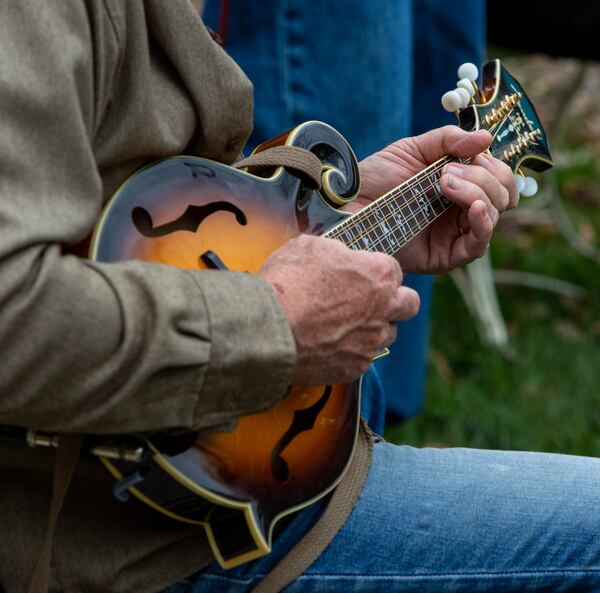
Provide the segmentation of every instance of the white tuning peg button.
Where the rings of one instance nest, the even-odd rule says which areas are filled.
[[[469,104],[471,96],[467,90],[461,87],[458,87],[455,92],[459,93],[459,94],[461,98],[461,108],[465,107]]]
[[[472,63],[467,62],[462,64],[458,69],[458,78],[461,79],[466,78],[470,81],[475,81],[478,77],[478,70],[476,66]]]
[[[525,178],[522,174],[518,174],[516,175],[515,176],[516,184],[519,194],[522,194],[524,190],[525,186]]]
[[[538,190],[538,186],[537,182],[534,178],[530,177],[525,177],[523,190],[520,193],[525,197],[531,197],[536,194]]]
[[[467,78],[463,78],[457,82],[457,88],[462,88],[466,90],[469,94],[472,97],[475,93],[475,89],[472,83],[472,81]]]
[[[441,99],[441,102],[444,109],[449,112],[455,112],[459,110],[462,105],[462,98],[460,94],[457,90],[452,90],[454,91],[449,91],[444,94]]]

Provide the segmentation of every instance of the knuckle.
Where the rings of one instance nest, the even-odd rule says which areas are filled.
[[[316,240],[319,238],[306,234],[302,234],[293,239],[293,247],[298,250],[312,252],[316,247]]]
[[[493,174],[487,169],[479,165],[475,165],[473,168],[473,175],[474,181],[478,184],[476,185],[482,186],[488,183],[492,177],[493,179]]]
[[[315,238],[310,235],[306,234],[300,234],[299,236],[295,238],[295,240],[298,244],[302,246],[312,244],[312,239]]]
[[[396,261],[392,256],[385,254],[381,253],[380,256],[382,260],[384,266],[387,272],[391,273],[395,272],[398,265]]]
[[[498,170],[498,177],[502,184],[506,186],[511,186],[514,182],[514,175],[513,171],[509,165],[502,161],[498,159],[494,159],[496,166]]]
[[[485,191],[481,186],[481,184],[476,182],[469,183],[471,184],[466,184],[465,193],[466,197],[468,198],[470,203],[480,200],[487,201],[488,199],[487,195]]]
[[[396,260],[392,257],[388,255],[381,253],[375,253],[371,254],[374,267],[374,269],[377,273],[379,277],[384,278],[388,277],[396,273],[397,264]]]
[[[485,184],[491,175],[487,169],[480,165],[472,163],[474,164],[465,165],[464,170],[464,174],[466,179],[470,181],[473,185],[481,186]]]
[[[501,203],[502,211],[506,210],[509,207],[510,203],[510,193],[508,189],[504,186],[502,186],[501,191]]]

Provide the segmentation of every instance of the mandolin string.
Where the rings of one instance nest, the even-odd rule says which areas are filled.
[[[360,223],[365,221],[365,217],[385,205],[390,205],[394,199],[404,192],[398,191],[405,185],[408,190],[411,184],[422,183],[423,179],[419,180],[416,178],[426,176],[427,181],[431,182],[433,176],[440,172],[453,159],[460,160],[460,157],[453,157],[446,155],[439,160],[437,164],[431,165],[400,185],[394,188],[367,206],[356,212],[351,217],[328,230],[325,236],[338,232],[343,232],[344,228],[349,231],[357,227]],[[417,220],[416,214],[409,206],[426,196],[433,208],[433,204],[426,195],[431,188],[439,184],[439,178],[434,180],[424,189],[421,185],[421,193],[412,197],[397,208],[384,218],[378,220],[361,233],[363,234],[350,242],[346,243],[349,247],[356,246],[359,240],[361,239],[382,222],[388,222],[392,219],[398,223],[394,215],[408,207],[410,215],[405,217],[403,221]],[[427,214],[426,225],[420,228],[408,238],[403,230],[400,245],[392,245],[386,234],[371,243],[373,247],[383,246],[383,241],[387,240],[391,248],[401,248],[422,230],[445,212],[453,203],[445,204],[440,199],[440,194],[433,197],[444,208],[431,219]],[[501,147],[491,153],[495,157],[502,153],[511,143],[499,146]],[[391,224],[390,230],[401,228],[399,224]],[[467,165],[470,160],[460,161]],[[414,230],[409,225],[410,231]],[[420,212],[424,214],[422,208]]]
[[[411,184],[422,183],[425,179],[417,181],[417,177],[422,177],[426,174],[426,180],[431,182],[431,176],[437,173],[455,157],[446,156],[439,160],[435,166],[431,165],[400,185],[390,191],[355,213],[349,218],[343,221],[330,229],[326,234],[330,234],[336,231],[350,230],[357,227],[360,223],[365,221],[364,217],[386,205],[390,205],[394,199],[403,194],[399,189],[406,185],[405,189],[409,189]],[[377,225],[381,222],[389,222],[399,210],[409,209],[410,215],[403,218],[407,222],[416,219],[416,215],[409,206],[425,196],[427,191],[439,183],[439,179],[435,179],[425,190],[421,185],[421,193],[408,199],[383,219],[379,219],[363,232],[364,236]],[[356,243],[362,237],[357,237],[357,240],[349,243],[349,245]]]
[[[443,210],[435,213],[435,216],[426,219],[426,224],[415,232],[413,232],[413,228],[409,226],[410,234],[402,231],[402,239],[393,242],[389,240],[389,236],[385,234],[370,243],[370,247],[375,250],[379,247],[383,247],[383,251],[387,253],[388,251],[384,245],[384,241],[387,241],[390,249],[394,249],[394,252],[400,249],[416,236],[427,226],[436,219],[448,209],[448,206],[444,205],[439,198],[439,196],[435,196],[435,200],[442,205]],[[416,215],[411,211],[411,216],[405,216],[403,221],[410,222],[411,218],[416,220]],[[395,237],[393,230],[401,227],[401,225],[397,224],[394,226],[390,225],[390,234]],[[352,241],[345,244],[348,246],[357,245],[357,241]],[[392,217],[389,217],[384,220],[380,220],[380,222],[384,222]]]
[[[427,224],[417,230],[414,234],[412,230],[410,235],[403,233],[402,239],[392,243],[386,234],[371,243],[371,247],[375,250],[391,254],[394,254],[407,244],[420,233],[420,231],[437,219],[445,212],[448,210],[449,206],[443,205],[438,196],[436,196],[436,200],[443,206],[443,210],[435,213],[433,217],[427,219]],[[384,240],[389,244],[388,248],[385,247]]]
[[[443,157],[435,167],[430,166],[408,180],[399,186],[391,190],[367,206],[358,211],[346,220],[331,228],[325,235],[326,236],[333,233],[334,231],[343,232],[344,229],[351,230],[357,227],[360,223],[365,221],[365,217],[379,209],[384,205],[389,205],[398,197],[403,195],[403,191],[397,191],[404,186],[408,190],[411,184],[417,183],[416,178],[425,174],[427,181],[432,182],[431,176],[439,172],[453,157]],[[349,247],[356,245],[361,238],[382,222],[388,222],[392,219],[397,222],[394,215],[398,213],[402,214],[403,210],[408,209],[410,215],[404,217],[404,221],[409,223],[413,220],[417,220],[416,215],[419,211],[415,213],[409,206],[425,196],[428,191],[439,183],[439,178],[434,180],[425,190],[421,185],[421,193],[417,196],[412,197],[401,204],[393,212],[390,208],[390,214],[382,219],[378,219],[372,224],[366,230],[362,231],[362,235],[353,240],[346,243]],[[373,242],[373,245],[381,243],[385,236]],[[444,211],[449,207],[443,204],[437,195],[435,197],[444,207]],[[423,228],[419,228],[417,233],[411,234],[409,240],[418,234]],[[391,225],[392,228],[400,228],[400,225]],[[434,218],[431,221],[443,213],[443,210]],[[418,181],[421,184],[424,179]],[[423,213],[422,208],[420,212]]]
[[[347,223],[353,223],[355,217],[360,220],[360,215],[376,210],[375,205],[379,207],[390,204],[392,199],[403,193],[398,191],[404,184],[408,188],[411,181],[414,185],[417,177],[427,174],[427,180],[431,182],[431,175],[437,174],[448,163],[453,162],[451,159],[459,160],[465,158],[461,161],[464,165],[470,161],[469,157],[452,157],[447,155],[440,159],[435,167],[431,165],[417,174],[377,199],[372,203],[353,214],[350,219],[343,221],[331,229],[331,231],[339,227],[344,227],[350,229],[356,225]],[[423,197],[431,188],[439,183],[439,178],[417,196],[412,197],[401,205],[399,209],[408,206]],[[507,145],[492,153],[492,156],[496,156],[505,150]],[[404,219],[408,222],[412,218],[416,217],[410,208],[411,216]],[[385,222],[391,219],[394,213],[389,213],[391,214],[382,221]],[[365,233],[374,228],[373,224]],[[447,209],[445,204],[443,209]]]
[[[430,166],[378,198],[368,205],[354,213],[351,217],[343,221],[337,225],[329,229],[328,233],[343,227],[348,229],[352,228],[354,222],[360,219],[364,215],[374,211],[384,205],[388,205],[397,197],[402,194],[401,188],[409,189],[411,184],[417,183],[416,177],[422,177],[425,173],[431,182],[431,175],[440,171],[449,161],[444,162],[439,163],[434,167]],[[419,196],[414,196],[404,202],[399,208],[403,208],[415,202],[437,183],[437,181],[427,187],[427,189]],[[444,160],[451,157],[443,157]],[[389,220],[389,216],[384,220]]]
[[[436,174],[448,163],[453,162],[451,159],[459,160],[465,158],[463,164],[470,162],[470,158],[461,157],[453,157],[446,155],[433,164],[424,169],[411,178],[377,199],[373,202],[355,213],[348,219],[329,229],[328,233],[342,227],[349,229],[353,227],[349,223],[359,220],[361,216],[375,210],[374,206],[380,206],[388,203],[399,194],[398,190],[405,185],[407,189],[411,181],[414,185],[417,177],[427,174],[428,180],[431,181],[431,174]],[[427,191],[437,183],[434,183],[426,188],[419,196],[415,196],[405,202],[401,207],[403,207],[415,202],[425,195]],[[510,143],[502,146],[491,155],[496,156],[505,150]],[[369,230],[375,227],[371,226]]]
[[[358,243],[366,236],[371,240],[369,247],[375,250],[379,247],[384,245],[385,241],[399,249],[407,242],[417,235],[421,228],[417,229],[411,226],[411,222],[417,220],[416,213],[405,203],[393,213],[382,219],[379,219],[373,224],[360,236],[355,239],[346,242],[347,246],[351,247],[358,247]],[[389,226],[388,233],[377,237],[373,240],[367,235],[378,225],[386,222]],[[396,237],[399,228],[401,232],[401,239],[392,241],[389,236]],[[409,216],[404,212],[404,208],[408,208]],[[408,230],[405,229],[403,223],[408,223]],[[442,204],[437,195],[436,198],[438,204]],[[397,217],[398,215],[402,217],[399,224]],[[435,218],[430,219],[425,219],[428,223]],[[440,214],[447,209],[444,207]],[[433,209],[433,203],[431,203]]]
[[[363,216],[379,208],[383,205],[387,205],[391,203],[391,199],[396,198],[399,194],[398,190],[403,186],[409,187],[409,182],[416,183],[416,178],[426,173],[429,181],[431,181],[431,174],[435,175],[447,164],[453,159],[460,160],[461,157],[451,157],[447,155],[439,160],[435,168],[431,165],[400,185],[390,191],[355,213],[348,219],[329,229],[328,233],[344,228],[350,230],[364,220]],[[438,180],[427,187],[419,196],[415,196],[403,203],[399,209],[406,207],[423,197],[435,185],[440,182]],[[510,143],[501,147],[491,155],[496,156],[502,152]],[[378,222],[384,222],[388,221],[392,218],[394,213],[390,213],[390,215],[383,220],[379,219]],[[411,216],[404,219],[408,222],[411,218],[416,219],[416,217],[410,208]],[[373,225],[364,231],[364,235],[376,226]],[[466,164],[470,160],[460,161]],[[451,204],[444,206],[446,210]]]

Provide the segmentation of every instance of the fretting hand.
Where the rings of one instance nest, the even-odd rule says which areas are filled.
[[[343,208],[348,211],[356,211],[416,174],[445,155],[460,157],[473,157],[469,165],[453,163],[444,169],[440,184],[444,196],[455,204],[403,248],[396,256],[405,272],[414,273],[430,273],[446,271],[470,262],[486,253],[494,228],[502,211],[516,206],[519,197],[514,175],[507,165],[485,153],[481,154],[491,144],[491,136],[487,131],[466,132],[455,126],[446,126],[415,137],[400,140],[360,162],[362,185],[359,197]]]

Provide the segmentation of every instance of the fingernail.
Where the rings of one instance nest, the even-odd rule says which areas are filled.
[[[448,174],[460,177],[462,176],[462,169],[459,165],[450,164],[445,166],[444,172]]]
[[[451,189],[455,189],[455,190],[460,188],[462,184],[461,180],[454,176],[449,174],[447,174],[448,181],[448,185]]]

